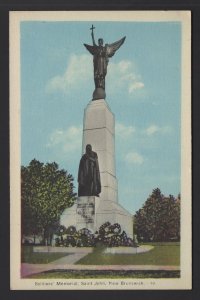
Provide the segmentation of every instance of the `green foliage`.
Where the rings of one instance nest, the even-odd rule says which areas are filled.
[[[95,239],[94,235],[89,229],[85,228],[83,228],[77,231],[75,227],[74,226],[70,226],[65,230],[64,235],[65,235],[63,240],[62,235],[61,237],[56,239],[56,246],[75,247],[93,247],[95,243]]]
[[[121,234],[121,227],[119,223],[110,224],[110,222],[107,222],[102,225],[101,225],[99,229],[99,233],[96,238],[95,240],[95,244],[101,244],[105,246],[111,247],[126,246],[137,247],[137,245],[134,240],[133,240],[127,236],[126,232],[124,230]]]
[[[59,170],[56,162],[44,164],[34,159],[30,163],[27,167],[21,166],[21,194],[22,216],[22,233],[26,235],[31,234],[35,235],[39,233],[43,233],[45,237],[50,236],[57,226],[58,226],[60,217],[64,210],[65,209],[73,205],[75,198],[73,182],[73,177],[64,170]]]
[[[70,226],[66,229],[66,233],[72,235],[76,234],[76,227],[74,226]]]
[[[65,231],[63,229],[65,236],[63,240],[62,235],[56,239],[56,246],[66,246],[66,247],[70,246],[75,247],[73,246],[80,247],[105,247],[105,246],[109,247],[126,246],[137,247],[135,241],[128,237],[125,231],[121,232],[121,228],[120,224],[116,223],[112,225],[109,221],[100,226],[99,230],[93,234],[88,228],[83,228],[77,231],[75,227],[73,226],[68,227]]]
[[[58,225],[55,230],[55,234],[59,235],[57,236],[62,236],[62,235],[67,233],[67,231],[66,227],[62,225]]]
[[[180,239],[180,196],[176,200],[171,194],[169,197],[165,197],[158,188],[154,189],[152,193],[146,201],[144,205],[140,210],[136,212],[135,217],[135,226],[134,230],[138,237],[142,241],[168,241],[173,239],[178,240]]]

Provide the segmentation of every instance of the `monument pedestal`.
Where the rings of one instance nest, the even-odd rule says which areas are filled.
[[[133,216],[118,203],[118,190],[115,166],[115,118],[108,105],[104,99],[100,99],[95,101],[90,101],[86,108],[84,113],[83,130],[82,153],[85,153],[85,148],[87,144],[91,144],[92,150],[96,152],[98,156],[101,181],[101,192],[100,197],[78,197],[77,201],[74,207],[73,214],[76,210],[76,217],[74,213],[74,219],[76,219],[76,225],[77,229],[82,228],[86,228],[91,229],[94,233],[104,223],[109,221],[111,224],[118,223],[131,239],[133,236]],[[61,224],[67,227],[71,225],[67,220],[67,215],[65,211],[61,219]]]
[[[84,228],[86,228],[92,231],[93,233],[95,230],[95,197],[93,196],[83,196],[77,198],[76,220],[76,226],[77,230]]]
[[[86,228],[94,232],[96,231],[96,227],[95,208],[95,202],[96,204],[95,196],[82,196],[77,198],[77,199],[72,207],[66,209],[62,215],[60,221],[61,225],[64,225],[66,228],[70,226],[75,226],[77,230],[81,229]]]

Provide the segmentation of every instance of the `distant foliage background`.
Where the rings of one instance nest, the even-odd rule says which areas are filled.
[[[144,204],[142,208],[137,211],[134,217],[134,233],[137,234],[138,240],[146,242],[153,241],[174,241],[172,240],[180,241],[180,205],[181,201],[180,194],[176,199],[174,196],[170,195],[167,197],[162,194],[159,188],[155,188],[149,197]]]

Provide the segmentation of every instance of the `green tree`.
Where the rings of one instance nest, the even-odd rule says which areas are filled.
[[[148,241],[167,241],[173,239],[180,239],[180,199],[176,199],[171,195],[168,196],[170,197],[166,197],[161,193],[160,189],[156,188],[148,198],[143,206],[140,210],[136,212],[134,220],[135,220],[135,231],[138,236],[141,240]]]
[[[63,169],[59,170],[58,165],[54,162],[45,164],[33,159],[27,167],[21,166],[21,194],[22,216],[22,234],[36,235],[42,232],[44,239],[48,240],[53,231],[58,226],[60,217],[64,210],[68,207],[72,206],[74,202],[76,193],[72,192],[74,188],[72,175]]]

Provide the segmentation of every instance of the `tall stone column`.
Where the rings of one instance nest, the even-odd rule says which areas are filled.
[[[94,226],[97,231],[102,224],[108,221],[112,224],[119,223],[124,231],[131,237],[133,236],[133,220],[132,215],[121,206],[118,202],[118,188],[115,165],[115,118],[108,105],[104,99],[100,99],[95,101],[90,101],[84,112],[82,150],[84,154],[85,148],[87,144],[91,144],[93,149],[98,155],[102,191],[99,197],[94,197],[95,209]]]
[[[103,100],[90,101],[86,108],[84,113],[83,130],[83,153],[85,152],[85,148],[87,144],[91,144],[93,150],[97,153],[98,157],[101,179],[102,193],[101,191],[100,197],[101,201],[113,201],[118,202],[117,187],[117,183],[115,165],[115,121],[114,116],[105,100],[101,99]]]

